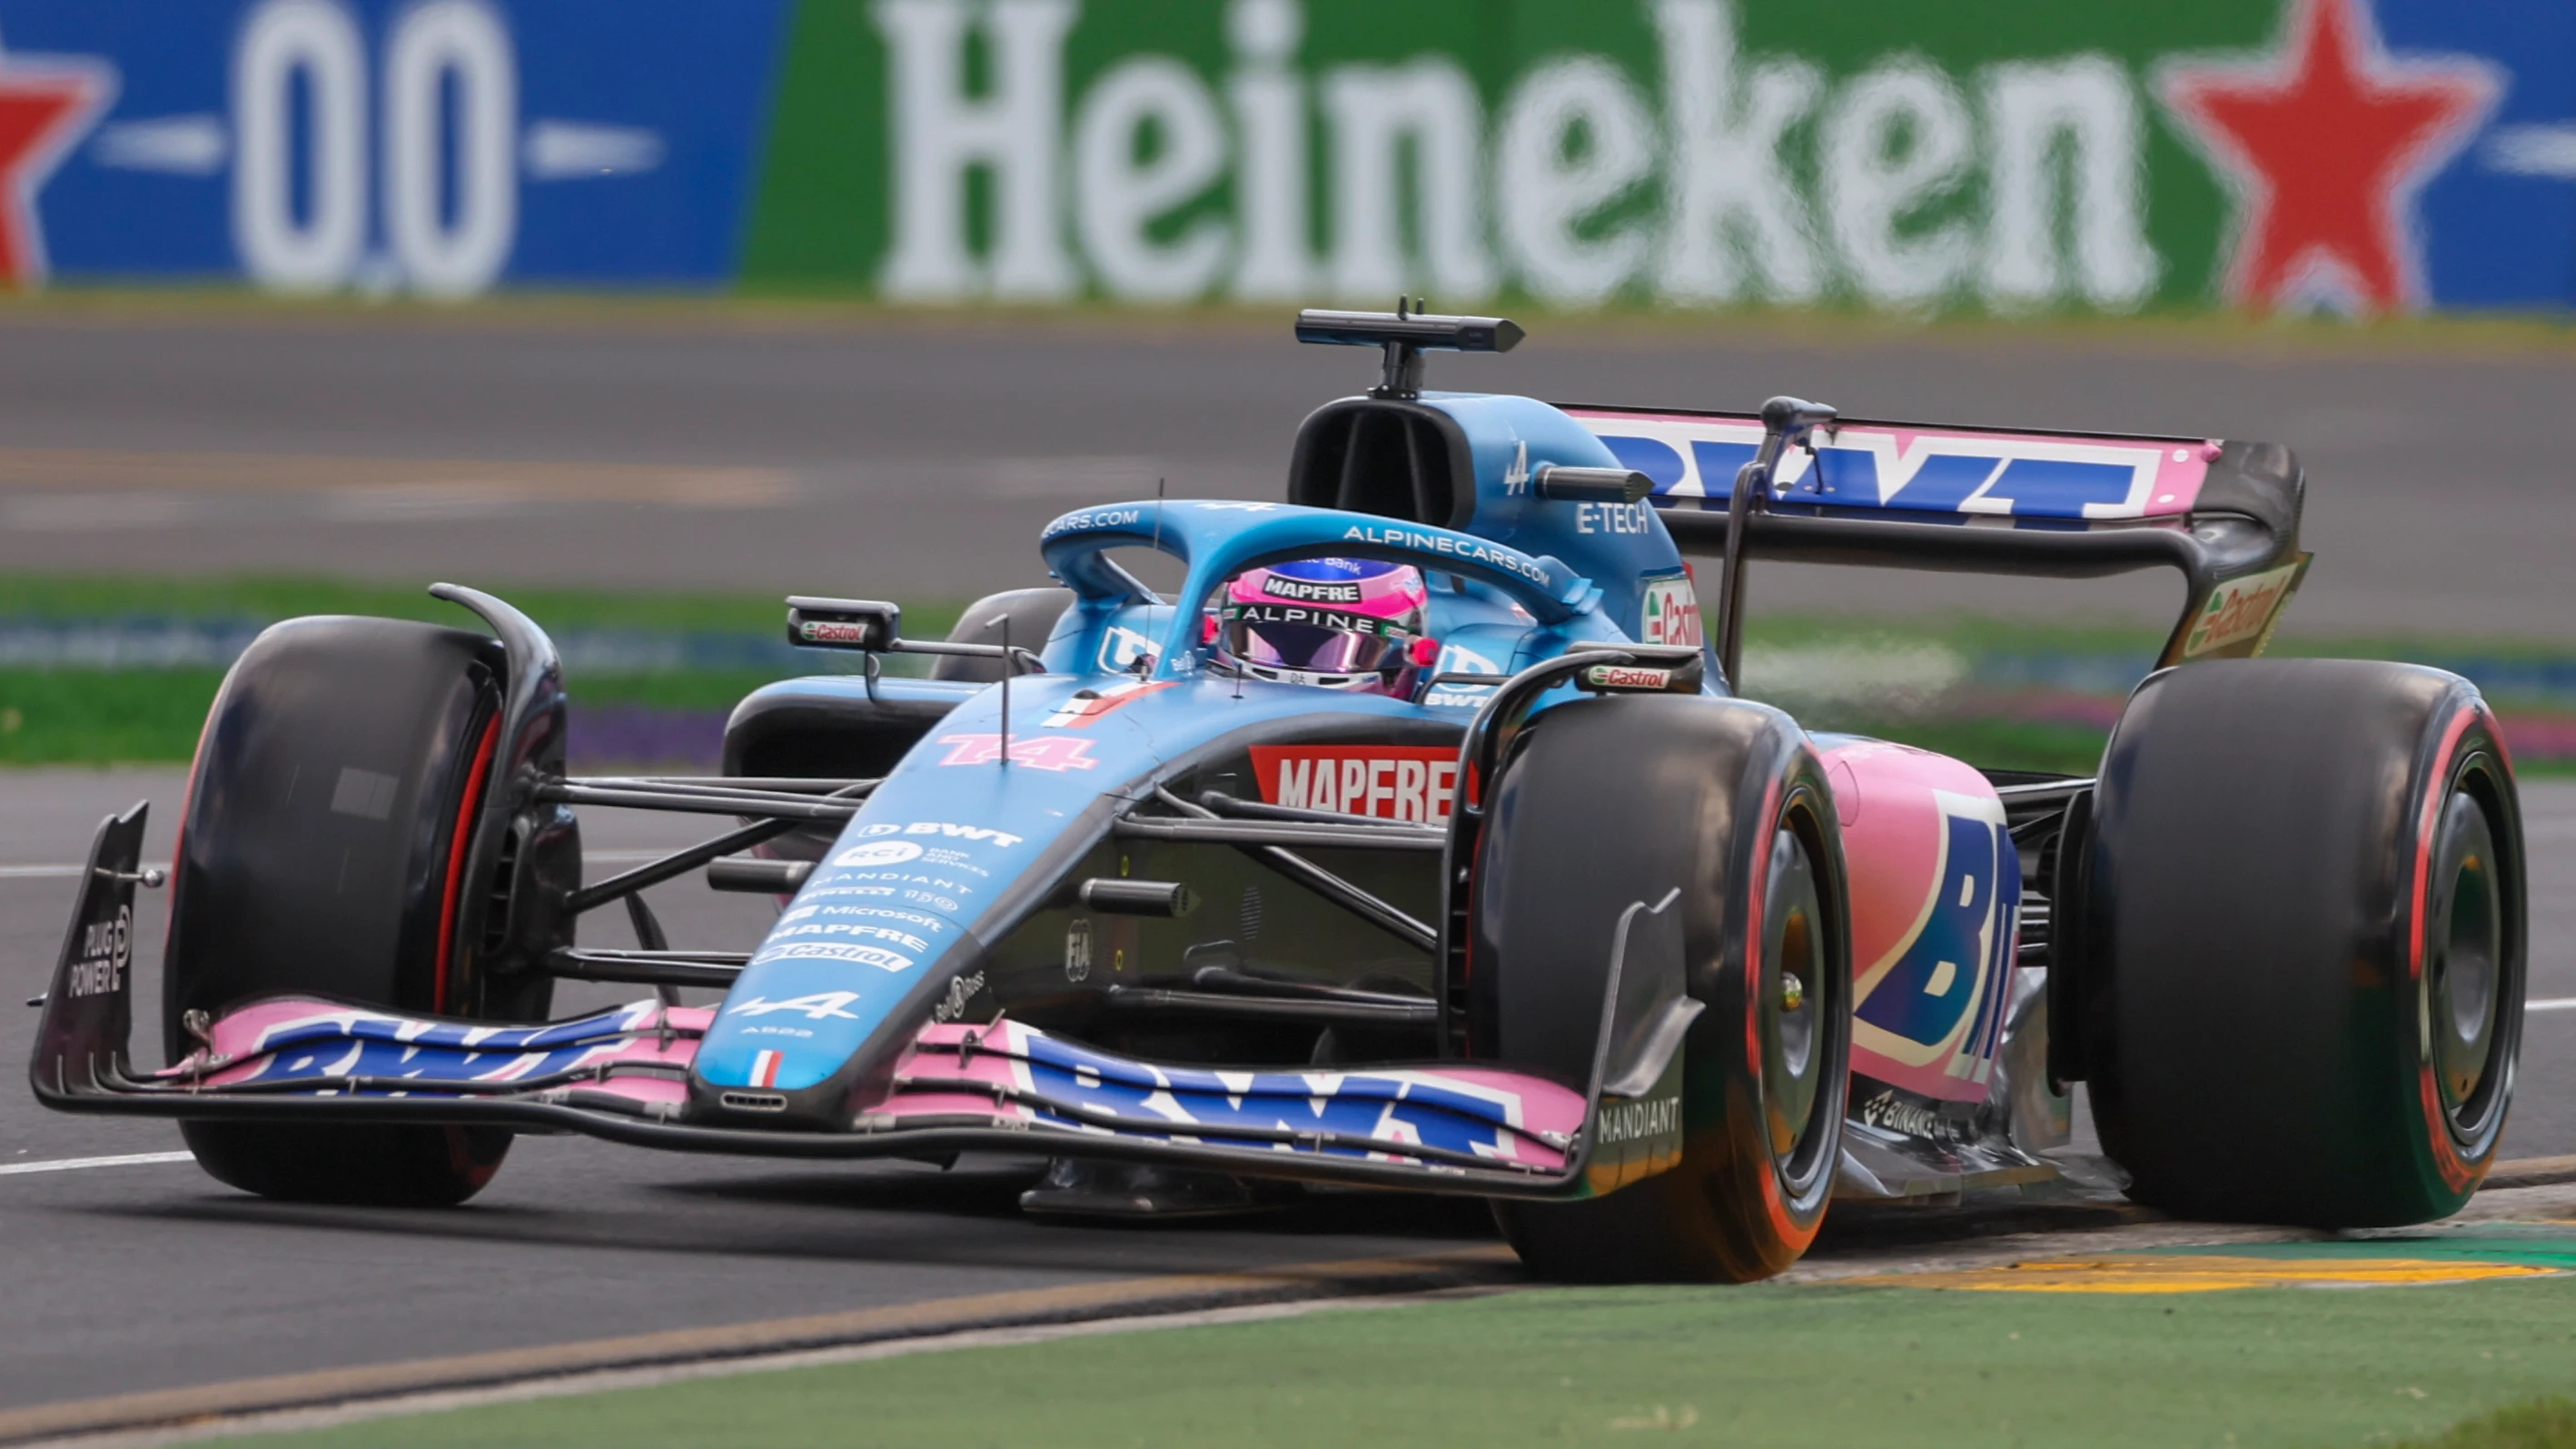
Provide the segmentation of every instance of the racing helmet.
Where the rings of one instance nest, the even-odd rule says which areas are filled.
[[[1409,564],[1320,556],[1248,570],[1228,581],[1208,619],[1209,638],[1224,661],[1246,675],[1278,682],[1399,695],[1409,694],[1417,674],[1438,658],[1438,645],[1424,634],[1428,588],[1420,571]]]

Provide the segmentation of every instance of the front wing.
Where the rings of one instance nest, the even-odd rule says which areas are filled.
[[[1238,1070],[1134,1061],[1015,1022],[925,1024],[898,1060],[889,1084],[855,1109],[845,1132],[705,1126],[686,1121],[690,1066],[714,1012],[647,1001],[539,1026],[410,1016],[313,997],[265,998],[190,1027],[199,1045],[172,1068],[139,1074],[128,1065],[129,983],[123,958],[93,959],[98,942],[128,940],[142,810],[102,826],[85,890],[49,995],[30,1076],[39,1098],[55,1109],[189,1118],[404,1121],[567,1130],[648,1147],[803,1158],[914,1157],[981,1148],[1186,1164],[1249,1175],[1509,1197],[1595,1196],[1674,1165],[1680,1157],[1679,1053],[1634,1098],[1573,1088],[1539,1075],[1475,1063],[1343,1068]]]

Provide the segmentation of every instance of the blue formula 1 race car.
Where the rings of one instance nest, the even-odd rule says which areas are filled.
[[[1867,424],[1785,397],[1752,414],[1657,412],[1421,391],[1425,349],[1507,350],[1510,322],[1399,314],[1305,313],[1300,338],[1381,349],[1380,386],[1313,412],[1297,435],[1284,502],[1131,501],[1063,515],[1039,542],[1058,587],[986,599],[946,642],[908,642],[891,604],[791,598],[790,638],[863,656],[864,671],[778,682],[741,702],[716,777],[568,777],[562,671],[544,632],[500,599],[443,585],[490,633],[365,618],[302,618],[266,631],[231,670],[202,736],[172,878],[162,1067],[131,1061],[128,944],[144,807],[104,824],[43,1018],[32,1083],[53,1108],[176,1117],[209,1173],[281,1199],[457,1203],[488,1181],[516,1130],[573,1131],[642,1146],[823,1160],[1002,1150],[1052,1158],[1032,1207],[1166,1212],[1237,1203],[1280,1180],[1483,1196],[1534,1270],[1583,1279],[1759,1279],[1799,1257],[1835,1198],[1936,1201],[2069,1173],[2067,1083],[2087,1083],[2107,1156],[2134,1197],[2181,1215],[2328,1226],[2411,1223],[2453,1211],[2490,1166],[2512,1092],[2524,978],[2524,869],[2514,781],[2491,713],[2464,679],[2394,663],[2254,659],[2300,576],[2301,469],[2275,444]],[[2079,576],[2172,566],[2190,602],[2090,779],[2021,775],[1800,724],[1735,692],[1746,568],[1754,558]],[[638,891],[697,873],[785,901],[751,949],[672,949]],[[576,812],[632,806],[723,818],[707,841],[650,864],[585,880]],[[630,1007],[550,1021],[559,979],[653,987]],[[642,949],[579,945],[585,912],[626,910]],[[1120,550],[1160,550],[1187,572],[1167,596],[1119,565]],[[1687,549],[1717,557],[1714,638],[1704,639]],[[903,652],[936,656],[926,678],[876,667]],[[677,1005],[680,987],[721,987],[715,1007]]]

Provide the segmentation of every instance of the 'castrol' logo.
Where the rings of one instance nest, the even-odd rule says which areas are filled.
[[[799,635],[805,642],[819,644],[864,644],[868,638],[867,626],[860,623],[826,620],[806,620],[799,623]]]
[[[2182,655],[2192,658],[2258,638],[2269,625],[2295,579],[2300,566],[2296,562],[2263,573],[2230,581],[2215,589],[2186,640]]]
[[[1616,665],[1598,665],[1584,671],[1585,684],[1598,689],[1641,691],[1661,691],[1671,689],[1673,682],[1673,672],[1667,669]]]

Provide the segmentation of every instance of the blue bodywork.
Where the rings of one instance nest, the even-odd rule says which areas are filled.
[[[696,1059],[694,1096],[703,1107],[723,1090],[756,1087],[807,1100],[817,1118],[881,1075],[941,1002],[954,1007],[991,947],[1051,895],[1120,814],[1182,762],[1249,730],[1293,730],[1300,719],[1381,720],[1418,738],[1426,722],[1462,732],[1490,689],[1435,684],[1412,701],[1233,677],[1208,670],[1202,610],[1226,580],[1251,566],[1320,555],[1384,558],[1420,566],[1435,582],[1426,623],[1443,647],[1438,673],[1505,675],[1587,643],[1645,640],[1650,595],[1688,600],[1688,577],[1675,545],[1650,506],[1543,500],[1530,481],[1543,466],[1613,467],[1617,461],[1590,430],[1553,407],[1522,397],[1432,394],[1422,400],[1458,421],[1474,464],[1472,516],[1465,530],[1282,503],[1190,500],[1114,503],[1063,514],[1040,537],[1047,567],[1076,596],[1043,649],[1044,670],[966,696],[909,752],[841,833],[734,984]],[[960,690],[924,681],[835,678],[789,680],[752,697],[891,694],[930,698]],[[1176,557],[1188,571],[1176,596],[1161,599],[1114,562],[1112,551],[1143,548]],[[1058,710],[1121,686],[1133,697],[1071,729],[1058,722]]]

